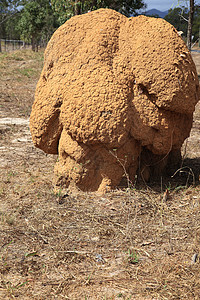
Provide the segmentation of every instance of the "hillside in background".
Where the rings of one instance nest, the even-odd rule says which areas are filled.
[[[157,15],[162,18],[164,18],[168,13],[168,11],[165,11],[163,12],[159,10],[155,9],[149,9],[151,10],[147,10],[147,11],[142,13],[142,14],[150,16],[153,15]]]

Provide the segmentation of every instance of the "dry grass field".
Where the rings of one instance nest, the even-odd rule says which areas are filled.
[[[199,180],[200,170],[200,104],[197,105],[191,135],[183,146],[183,166],[173,178],[161,178],[160,182],[154,182],[148,185],[139,181],[129,188],[118,189],[104,195],[89,193],[66,194],[61,190],[55,193],[52,183],[54,163],[58,157],[51,155],[47,155],[33,146],[28,125],[28,121],[34,97],[34,91],[43,63],[43,51],[34,54],[29,50],[23,50],[6,54],[0,52],[0,299],[59,299],[82,300],[144,299],[148,300],[171,299],[200,299],[200,184]],[[200,53],[194,53],[193,56],[200,74]]]

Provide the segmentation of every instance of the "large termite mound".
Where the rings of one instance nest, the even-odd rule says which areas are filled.
[[[128,18],[110,9],[102,9],[79,16],[70,19],[55,32],[49,42],[45,52],[44,66],[36,90],[35,98],[30,119],[30,126],[34,144],[47,153],[59,154],[59,159],[55,167],[56,184],[73,185],[83,190],[104,190],[118,185],[125,173],[133,181],[139,165],[144,169],[145,178],[149,177],[150,168],[160,171],[179,154],[183,142],[189,135],[191,129],[195,105],[198,101],[200,94],[198,78],[192,58],[184,42],[177,32],[175,28],[164,20],[142,16]]]

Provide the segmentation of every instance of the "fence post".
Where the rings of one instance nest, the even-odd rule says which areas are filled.
[[[6,52],[7,52],[19,49],[26,49],[28,47],[29,49],[29,44],[26,44],[26,42],[21,40],[13,40],[1,39],[0,37],[0,53],[5,51]]]

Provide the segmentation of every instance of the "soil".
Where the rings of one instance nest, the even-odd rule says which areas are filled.
[[[183,165],[172,178],[161,178],[160,182],[148,185],[139,181],[133,186],[117,190],[101,195],[79,192],[70,195],[61,189],[55,193],[52,183],[54,165],[57,159],[57,155],[48,155],[34,147],[31,139],[29,127],[29,117],[34,96],[35,87],[40,74],[43,62],[43,51],[34,54],[29,50],[21,50],[11,53],[0,53],[0,206],[0,298],[5,299],[169,299],[200,299],[199,261],[200,247],[200,184],[199,180],[200,166],[200,102],[196,107],[191,134],[183,146]],[[192,53],[199,73],[200,53]]]

